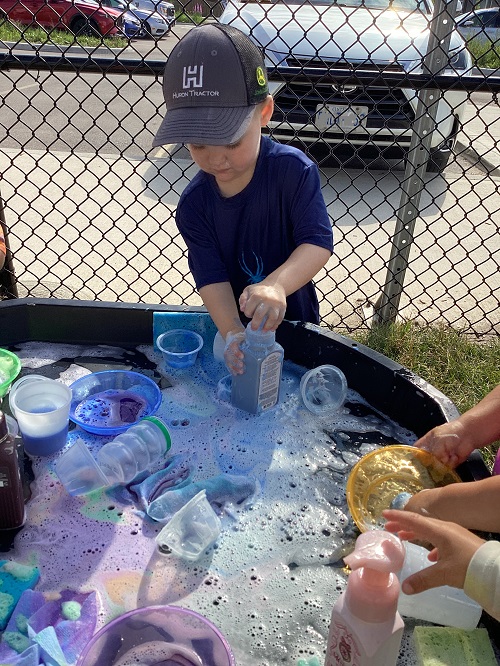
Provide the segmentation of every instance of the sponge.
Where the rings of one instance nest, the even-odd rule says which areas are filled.
[[[39,571],[36,567],[20,564],[13,561],[0,561],[0,631],[4,630],[13,611],[22,593],[27,589],[33,588],[39,580]]]
[[[429,627],[417,626],[413,634],[417,657],[419,666],[455,666],[459,664],[465,666],[498,666],[490,641],[487,630],[482,628],[469,631],[461,629],[448,627]]]

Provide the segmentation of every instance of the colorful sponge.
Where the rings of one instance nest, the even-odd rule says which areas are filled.
[[[455,666],[459,664],[465,666],[497,666],[497,661],[494,654],[488,634],[486,629],[474,629],[470,631],[448,627],[416,627],[413,634],[419,666]]]
[[[39,580],[39,571],[36,567],[23,565],[12,561],[0,561],[0,631],[4,630],[12,613],[14,610],[21,595],[25,590],[33,588]]]

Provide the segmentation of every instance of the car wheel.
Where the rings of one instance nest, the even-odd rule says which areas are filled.
[[[98,25],[91,19],[87,20],[83,17],[79,17],[74,20],[71,26],[72,32],[76,35],[96,37],[100,37],[101,35]]]
[[[154,39],[154,37],[152,33],[151,27],[148,22],[144,22],[143,29],[144,27],[144,36],[149,39]]]
[[[456,119],[451,136],[439,146],[433,150],[430,151],[429,161],[427,165],[427,173],[438,173],[444,170],[448,163],[452,154],[458,132],[458,122]]]

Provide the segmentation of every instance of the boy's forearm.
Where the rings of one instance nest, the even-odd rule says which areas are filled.
[[[272,286],[280,286],[284,291],[287,297],[295,292],[314,278],[319,271],[327,262],[331,255],[330,251],[324,248],[310,244],[302,244],[296,248],[285,262],[263,280],[261,284]]]
[[[443,487],[422,491],[411,498],[404,509],[443,520],[454,522],[468,529],[500,533],[500,514],[497,510],[500,498],[500,476],[493,476],[482,480],[453,484]]]
[[[235,301],[233,292],[229,282],[217,283],[204,286],[199,291],[201,297],[220,334],[225,338],[228,333],[244,329],[240,319],[238,309]]]

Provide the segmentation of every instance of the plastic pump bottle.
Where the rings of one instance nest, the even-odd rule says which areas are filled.
[[[97,455],[97,463],[107,478],[110,484],[121,484],[128,483],[140,472],[146,470],[155,464],[170,449],[171,443],[170,435],[166,426],[159,418],[152,416],[143,419],[138,423],[116,437],[111,441],[102,446]]]
[[[15,433],[10,432],[5,414],[0,410],[0,530],[20,528],[25,522],[25,513],[23,485],[15,440]],[[12,422],[17,426],[16,422]]]
[[[400,587],[396,574],[402,567],[404,560],[404,546],[396,536],[381,530],[373,530],[361,534],[357,539],[354,552],[343,559],[353,570],[349,577],[346,589],[335,603],[332,614],[327,647],[325,666],[395,666],[398,658],[404,625],[403,621],[397,610]]]
[[[250,413],[257,414],[273,407],[278,403],[284,354],[283,348],[275,340],[275,331],[252,330],[248,323],[245,334],[245,340],[241,347],[244,353],[245,372],[232,378],[231,395],[231,401],[234,406]]]

